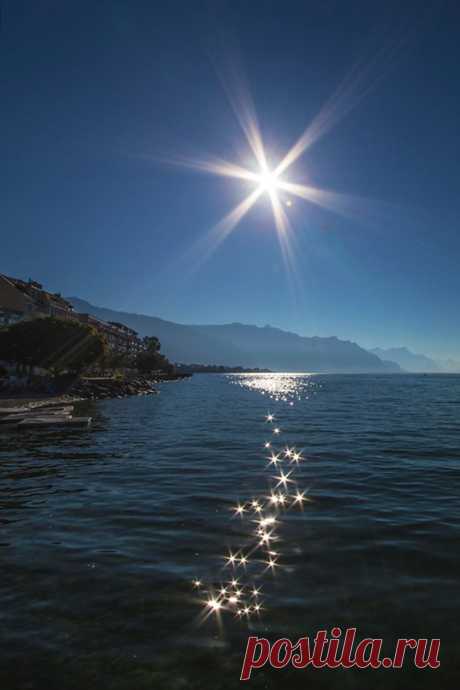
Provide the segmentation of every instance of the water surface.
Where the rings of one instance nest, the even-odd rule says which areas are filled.
[[[455,687],[460,679],[458,656],[459,615],[458,586],[460,571],[459,539],[460,376],[347,376],[195,375],[190,381],[163,385],[161,395],[84,404],[83,410],[96,418],[90,431],[0,435],[1,681],[7,690],[190,688],[198,690],[238,688],[242,657],[248,635],[298,638],[332,626],[357,627],[359,636],[384,637],[390,647],[396,637],[441,637],[441,670],[417,672],[408,665],[402,671],[258,671],[249,684],[258,688],[420,688]],[[265,441],[282,448],[296,446],[303,458],[291,476],[312,502],[279,511],[277,568],[264,571],[259,551],[237,573],[242,583],[256,582],[262,589],[260,614],[238,617],[234,610],[203,616],[210,593],[232,576],[232,565],[223,569],[225,553],[252,550],[255,516],[233,517],[232,506],[250,500],[267,501],[278,473],[275,467],[267,468]],[[264,420],[268,411],[277,415],[273,425]],[[192,586],[195,577],[204,583],[200,590]],[[281,430],[279,438],[271,432],[276,424]]]

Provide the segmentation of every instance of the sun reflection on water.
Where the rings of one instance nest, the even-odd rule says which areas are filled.
[[[228,375],[230,382],[248,390],[252,390],[266,396],[275,401],[287,402],[292,406],[296,400],[306,399],[315,394],[321,385],[316,379],[315,375],[310,373],[253,373],[247,374]],[[270,422],[274,420],[274,415],[269,414],[266,419]]]
[[[203,607],[203,621],[213,614],[222,626],[222,613],[231,613],[237,618],[247,621],[256,614],[258,618],[266,608],[261,596],[261,578],[276,577],[278,573],[283,571],[282,550],[278,550],[278,546],[282,541],[278,530],[287,511],[303,511],[312,500],[307,496],[309,488],[300,488],[295,477],[299,465],[307,460],[302,450],[281,441],[282,431],[278,424],[278,416],[268,410],[263,425],[266,431],[272,431],[274,441],[261,444],[264,450],[270,449],[270,456],[262,451],[264,463],[260,477],[269,482],[269,496],[265,492],[260,495],[238,503],[231,508],[232,515],[228,519],[237,519],[245,529],[245,545],[240,544],[223,554],[223,563],[217,580],[213,578],[206,585],[204,579],[194,579],[192,586],[207,598],[200,600]],[[230,382],[250,390],[254,390],[275,400],[293,404],[293,399],[308,398],[318,385],[309,374],[251,374],[231,376]],[[277,551],[272,550],[276,542]]]

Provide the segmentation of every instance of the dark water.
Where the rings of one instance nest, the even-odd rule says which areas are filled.
[[[226,689],[238,687],[241,662],[248,634],[296,639],[336,625],[358,628],[358,636],[383,637],[389,652],[396,637],[441,637],[441,669],[418,671],[408,663],[399,671],[262,670],[254,673],[249,685],[258,688],[455,688],[460,681],[459,654],[459,543],[460,376],[395,376],[233,377],[200,375],[187,382],[164,385],[159,396],[101,402],[87,407],[97,419],[92,430],[55,435],[0,435],[0,636],[0,685],[7,690],[23,689]],[[232,506],[253,498],[265,501],[278,471],[265,462],[264,440],[303,449],[300,465],[284,463],[311,500],[303,506],[278,510],[275,572],[258,563],[264,550],[254,552],[247,567],[237,566],[240,584],[255,583],[262,588],[260,614],[238,616],[232,611],[211,612],[205,604],[211,590],[233,576],[233,566],[222,568],[227,550],[250,552],[255,515],[233,518]],[[278,443],[264,417],[270,409],[282,431]],[[193,588],[192,579],[201,578],[205,592]]]

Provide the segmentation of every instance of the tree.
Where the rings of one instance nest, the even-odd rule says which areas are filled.
[[[114,351],[109,349],[100,360],[100,366],[103,371],[109,369],[113,370],[121,368],[126,368],[135,367],[135,355],[128,353],[124,352],[120,352]]]
[[[160,340],[152,335],[151,337],[144,337],[143,341],[145,349],[137,354],[136,361],[136,368],[142,373],[148,374],[154,371],[163,371],[171,374],[174,370],[174,367],[165,356],[160,353]]]
[[[17,323],[0,333],[0,358],[30,368],[37,366],[48,370],[56,374],[66,370],[78,373],[101,358],[107,350],[107,344],[105,338],[93,327],[74,320],[64,320],[51,317],[46,317]]]
[[[147,336],[143,338],[143,343],[146,351],[150,353],[159,353],[161,346],[160,342],[158,338],[154,336]]]

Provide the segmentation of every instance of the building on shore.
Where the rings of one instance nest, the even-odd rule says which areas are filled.
[[[5,276],[0,274],[0,326],[8,326],[31,316],[35,310],[35,305],[33,299],[17,288],[13,282]]]
[[[46,291],[41,284],[30,279],[25,281],[0,274],[0,323],[5,326],[24,319],[48,316],[64,319],[74,318],[73,306],[59,294]]]
[[[113,351],[121,354],[134,355],[141,351],[144,347],[142,341],[138,336],[137,332],[118,322],[105,322],[89,314],[84,314],[76,313],[75,316],[79,321],[94,327],[97,330],[106,338],[109,348]]]
[[[49,316],[61,319],[73,319],[91,325],[104,335],[111,350],[121,354],[135,355],[142,350],[144,346],[136,331],[118,322],[106,322],[87,314],[82,314],[75,312],[73,306],[58,293],[52,293],[45,290],[41,284],[30,279],[26,281],[0,274],[0,327],[6,327],[23,320],[45,317]]]

